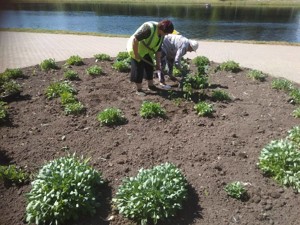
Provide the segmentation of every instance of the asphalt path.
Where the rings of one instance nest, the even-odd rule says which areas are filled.
[[[4,72],[6,68],[22,68],[39,64],[46,59],[52,58],[56,61],[63,61],[73,55],[78,55],[83,58],[90,58],[97,54],[104,53],[114,57],[121,51],[126,51],[126,44],[127,38],[64,34],[33,33],[27,32],[20,32],[0,31],[0,72]],[[232,42],[218,42],[198,40],[199,46],[197,52],[189,53],[185,56],[192,59],[197,56],[206,56],[209,60],[220,63],[230,60],[237,62],[242,67],[259,70],[269,75],[276,77],[282,77],[300,84],[300,46],[265,44],[240,43]]]

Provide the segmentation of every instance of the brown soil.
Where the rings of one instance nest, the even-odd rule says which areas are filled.
[[[198,117],[193,109],[194,102],[183,100],[179,105],[168,97],[168,92],[162,90],[158,92],[149,91],[146,97],[136,96],[133,84],[129,83],[129,73],[120,73],[111,68],[112,62],[97,62],[93,59],[84,59],[85,65],[72,68],[80,75],[80,80],[72,82],[78,91],[78,99],[87,107],[86,114],[77,117],[65,115],[59,100],[48,100],[43,93],[50,83],[63,78],[63,69],[42,72],[37,65],[22,69],[27,78],[17,80],[24,87],[21,96],[9,101],[9,122],[0,127],[0,165],[15,164],[34,174],[48,161],[74,152],[85,157],[91,157],[90,164],[102,173],[108,184],[105,191],[106,201],[94,217],[83,218],[77,223],[67,224],[96,225],[128,225],[133,223],[111,209],[110,201],[124,177],[135,176],[140,168],[149,168],[165,162],[171,162],[178,166],[189,182],[189,197],[181,211],[169,221],[159,224],[178,225],[221,225],[241,224],[256,225],[261,224],[300,225],[299,212],[300,196],[291,189],[282,187],[270,178],[264,176],[257,166],[258,159],[261,149],[272,140],[286,138],[288,130],[299,123],[299,119],[294,118],[290,113],[297,107],[289,103],[289,97],[284,93],[271,88],[272,77],[268,76],[265,82],[253,81],[246,76],[248,68],[237,73],[223,72],[213,72],[217,65],[213,63],[209,76],[211,87],[207,90],[205,99],[213,104],[215,111],[212,117]],[[6,186],[0,182],[0,225],[15,225],[24,224],[26,201],[25,194],[30,191],[30,184],[19,186]],[[97,113],[108,107],[116,107],[122,110],[128,120],[127,124],[115,127],[102,127],[96,119]],[[139,109],[144,100],[159,102],[167,112],[167,118],[144,119],[139,116]],[[224,190],[225,185],[233,181],[246,182],[249,198],[243,202],[227,196]],[[209,96],[216,87],[228,92],[233,100],[227,102],[212,102]],[[86,74],[85,69],[94,64],[100,65],[106,73],[99,77],[92,77]],[[181,94],[177,88],[173,88],[175,94]],[[58,62],[59,68],[66,62]],[[113,220],[107,221],[113,214]]]

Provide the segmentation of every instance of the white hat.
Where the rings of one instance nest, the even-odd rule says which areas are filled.
[[[198,42],[194,40],[189,40],[189,43],[191,47],[193,50],[194,51],[196,51],[198,48]]]

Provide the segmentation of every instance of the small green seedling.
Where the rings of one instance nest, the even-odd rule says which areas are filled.
[[[119,61],[126,61],[131,58],[130,57],[130,56],[128,52],[119,52],[116,57],[116,60]]]
[[[227,101],[231,100],[231,99],[227,92],[226,92],[222,90],[214,90],[212,93],[212,99],[215,101]]]
[[[213,112],[213,108],[211,104],[204,102],[201,102],[197,103],[194,107],[194,108],[199,116],[210,116]]]
[[[193,59],[193,63],[197,66],[198,74],[204,75],[207,74],[210,63],[209,59],[207,57],[203,56],[199,56]]]
[[[62,105],[66,105],[68,104],[77,102],[76,98],[75,98],[74,94],[67,91],[65,92],[60,93],[60,98]]]
[[[300,104],[300,89],[298,88],[292,88],[289,93],[289,94],[292,98],[292,99],[296,104]]]
[[[97,59],[95,60],[104,61],[111,61],[111,57],[109,55],[105,54],[96,54],[93,56]]]
[[[22,184],[28,181],[29,181],[29,174],[14,165],[11,165],[7,166],[0,166],[0,180],[4,181],[6,183],[20,185],[18,184]]]
[[[0,94],[4,96],[11,96],[15,95],[20,94],[21,90],[21,86],[15,81],[13,80],[10,80],[6,81],[2,84],[1,89],[2,89]]]
[[[66,61],[66,64],[69,65],[71,65],[80,66],[84,64],[83,60],[80,56],[76,55],[72,55],[74,56],[70,56]]]
[[[165,111],[161,106],[159,103],[149,102],[151,101],[146,101],[141,105],[140,112],[140,116],[144,118],[162,117],[164,117],[166,116],[166,112]]]
[[[183,86],[183,90],[184,94],[183,95],[185,99],[190,100],[191,100],[191,99],[193,92],[192,84],[188,82],[184,82]]]
[[[292,114],[295,118],[300,118],[300,107],[299,107],[293,111]]]
[[[64,105],[64,110],[67,116],[68,115],[78,115],[84,112],[85,111],[85,107],[84,106],[81,102],[75,101],[74,102],[68,103]]]
[[[75,80],[79,79],[78,73],[76,71],[72,70],[66,70],[68,71],[64,72],[64,78],[68,79],[69,80]]]
[[[3,122],[5,122],[8,116],[7,105],[7,103],[3,101],[0,101],[0,123]]]
[[[231,197],[241,200],[242,199],[246,196],[247,190],[245,188],[244,184],[242,182],[236,181],[237,182],[233,182],[226,185],[224,189],[227,194]]]
[[[276,78],[278,79],[274,79],[271,83],[272,88],[278,90],[282,90],[286,92],[290,92],[293,88],[294,89],[292,82],[286,79],[282,78]]]
[[[43,71],[47,71],[51,69],[57,69],[57,65],[56,64],[55,59],[50,59],[52,58],[48,59],[47,59],[43,61],[40,63],[40,67]]]
[[[64,81],[62,82],[55,82],[50,84],[46,90],[45,93],[48,99],[56,98],[60,96],[63,93],[68,92],[74,94],[76,93],[76,91],[71,85],[68,81]]]
[[[255,70],[250,70],[248,74],[247,75],[248,77],[254,79],[252,80],[257,80],[263,82],[261,81],[265,81],[266,77],[266,75],[264,75],[261,71]]]
[[[223,71],[229,71],[235,73],[240,71],[240,67],[239,64],[231,60],[227,60],[229,61],[224,62],[220,65],[220,69]]]
[[[121,110],[116,108],[107,108],[105,109],[97,115],[97,120],[103,125],[109,126],[116,125],[121,125],[125,123],[126,121],[126,120]]]
[[[1,77],[1,79],[6,80],[16,79],[24,76],[22,70],[18,68],[16,69],[9,69],[9,68],[5,70],[4,73],[1,74],[2,79]]]
[[[300,147],[300,126],[296,126],[294,127],[290,130],[288,132],[288,138],[287,136],[288,140],[289,140],[299,147]]]
[[[112,65],[112,69],[113,68],[120,72],[129,72],[130,70],[130,65],[125,61],[117,61]]]
[[[88,74],[92,76],[98,76],[102,74],[103,72],[101,67],[97,65],[95,65],[90,67],[86,70],[87,74]]]

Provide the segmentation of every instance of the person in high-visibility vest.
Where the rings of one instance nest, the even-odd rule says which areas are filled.
[[[159,22],[147,22],[141,25],[136,31],[129,39],[127,43],[127,50],[131,57],[131,70],[130,81],[136,83],[136,93],[139,95],[146,95],[142,88],[142,83],[144,75],[146,80],[148,81],[148,88],[152,90],[156,90],[156,87],[153,82],[154,64],[151,56],[155,54],[156,62],[156,70],[159,71],[161,70],[161,46],[165,35],[170,34],[174,31],[173,23],[169,20],[164,20]]]

